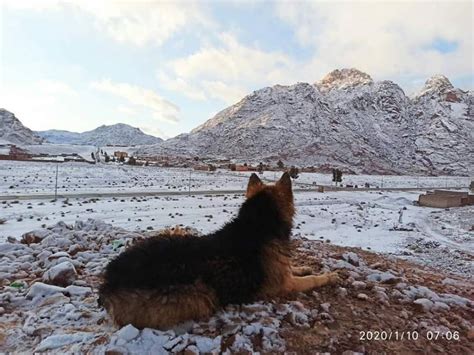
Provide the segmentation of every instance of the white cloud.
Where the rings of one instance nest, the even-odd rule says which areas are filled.
[[[234,104],[248,94],[248,90],[245,89],[236,85],[234,86],[229,85],[221,81],[203,81],[202,86],[209,96],[209,97],[219,99],[229,105]]]
[[[161,45],[174,35],[182,31],[191,31],[190,27],[197,27],[208,28],[213,26],[213,22],[206,13],[204,5],[196,1],[186,0],[163,1],[145,0],[124,1],[118,0],[3,0],[5,5],[16,10],[41,10],[62,9],[66,7],[74,9],[92,16],[98,28],[106,32],[110,37],[119,42],[128,43],[140,46],[151,44]]]
[[[59,81],[46,79],[30,83],[27,85],[19,85],[16,83],[5,83],[5,85],[0,85],[0,106],[12,112],[28,127],[35,130],[43,130],[55,127],[65,127],[64,123],[74,121],[81,122],[80,118],[78,113],[70,109],[73,105],[78,104],[79,99],[79,95],[76,90],[67,84]]]
[[[131,104],[146,108],[151,110],[154,118],[161,121],[175,123],[179,121],[179,107],[157,94],[152,90],[133,85],[126,83],[116,83],[109,80],[101,80],[90,84],[95,89],[112,94],[126,100]]]
[[[272,85],[276,83],[294,83],[294,78],[291,74],[295,68],[295,64],[287,54],[279,52],[267,52],[257,47],[244,45],[238,41],[236,37],[229,33],[223,33],[218,36],[218,45],[207,45],[201,48],[191,55],[175,59],[166,65],[167,72],[160,71],[157,76],[161,84],[167,89],[179,92],[192,99],[216,98],[228,104],[235,103],[251,90],[259,88],[263,85]]]
[[[166,89],[174,91],[183,94],[188,97],[195,100],[205,100],[206,96],[202,90],[192,85],[185,80],[181,77],[177,77],[173,78],[171,77],[163,71],[157,71],[157,77],[160,82]]]
[[[277,15],[292,26],[296,37],[301,45],[314,48],[315,54],[312,60],[307,64],[308,68],[315,68],[320,75],[334,68],[343,67],[355,67],[372,74],[377,78],[385,78],[400,75],[429,76],[435,73],[443,73],[451,77],[473,72],[473,41],[472,1],[427,1],[409,2],[405,1],[383,2],[366,1],[320,2],[278,2],[276,6]],[[459,46],[454,52],[442,53],[429,47],[433,42],[440,39],[456,42]]]

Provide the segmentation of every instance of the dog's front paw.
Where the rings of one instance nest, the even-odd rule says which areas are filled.
[[[339,273],[340,272],[334,271],[336,272],[331,272],[326,274],[328,279],[328,284],[332,285],[337,284],[341,282],[341,277]]]

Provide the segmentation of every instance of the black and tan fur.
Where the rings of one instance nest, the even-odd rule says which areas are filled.
[[[257,299],[313,289],[337,281],[337,274],[307,275],[312,272],[306,268],[293,268],[290,263],[290,249],[289,245],[294,213],[293,197],[290,177],[286,172],[274,186],[264,185],[255,173],[250,177],[245,200],[236,218],[214,233],[200,237],[188,235],[178,230],[144,240],[131,247],[109,263],[105,270],[104,281],[100,288],[100,300],[118,326],[130,323],[140,328],[148,327],[165,329],[188,320],[195,320],[208,317],[220,307],[232,303],[240,304],[253,301]]]

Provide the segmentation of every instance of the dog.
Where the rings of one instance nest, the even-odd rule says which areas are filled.
[[[338,278],[337,273],[326,273],[319,275],[310,275],[311,268],[293,268],[290,263],[290,236],[295,212],[291,179],[287,172],[273,185],[265,185],[256,174],[251,174],[246,192],[246,199],[235,218],[216,232],[200,237],[187,234],[181,230],[176,233],[171,231],[140,241],[120,254],[106,266],[99,292],[99,301],[105,308],[117,326],[131,324],[138,328],[154,328],[165,330],[184,322],[208,318],[218,309],[228,304],[239,304],[252,302],[259,299],[278,296],[312,289],[336,282]]]

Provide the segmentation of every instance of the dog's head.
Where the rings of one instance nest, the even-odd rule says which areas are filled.
[[[246,198],[249,199],[263,191],[267,192],[274,197],[280,211],[282,211],[283,217],[287,222],[292,223],[293,217],[295,212],[294,207],[291,177],[286,171],[274,185],[267,185],[263,183],[257,175],[254,172],[250,177],[246,193]]]

